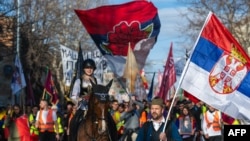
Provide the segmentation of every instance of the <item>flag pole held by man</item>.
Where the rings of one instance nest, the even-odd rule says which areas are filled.
[[[169,140],[182,141],[182,139],[178,131],[178,129],[172,119],[168,120],[170,119],[165,118],[163,114],[164,112],[165,104],[162,98],[157,97],[152,100],[150,108],[150,112],[152,116],[152,120],[145,122],[138,132],[138,137],[137,135],[136,141],[155,141],[159,140],[164,141]]]

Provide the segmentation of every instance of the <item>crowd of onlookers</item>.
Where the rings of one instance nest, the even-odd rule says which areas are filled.
[[[110,103],[110,113],[116,125],[118,137],[118,141],[129,140],[133,141],[135,140],[140,141],[142,135],[141,131],[145,123],[159,119],[160,113],[156,114],[158,109],[152,109],[151,105],[159,105],[163,107],[162,115],[174,124],[170,132],[177,132],[183,141],[211,141],[209,140],[218,141],[222,140],[223,128],[223,124],[242,124],[241,121],[233,118],[200,101],[196,103],[184,98],[175,100],[173,105],[171,108],[171,113],[168,114],[171,105],[171,101],[164,102],[163,105],[156,102],[144,100],[142,101],[138,101],[135,96],[131,96],[130,101],[124,101],[120,103],[114,98]],[[39,130],[36,124],[37,118],[38,120],[37,114],[40,110],[41,107],[37,105],[23,107],[16,104],[12,106],[1,107],[0,112],[0,124],[1,128],[0,133],[0,141],[5,141],[18,138],[23,138],[26,136],[30,136],[30,141],[39,141]],[[61,141],[68,141],[69,131],[69,123],[75,112],[77,107],[71,102],[67,102],[63,108],[58,109],[58,106],[48,105],[49,108],[56,112],[58,128],[54,128],[54,132],[59,135]],[[164,120],[158,124],[153,126],[159,126],[156,131],[162,126],[164,126]],[[27,125],[18,123],[18,118],[22,119],[20,121],[29,123]],[[19,130],[21,125],[22,131]],[[161,99],[157,97],[153,99]]]

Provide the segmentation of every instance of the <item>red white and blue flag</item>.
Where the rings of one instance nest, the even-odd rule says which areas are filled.
[[[135,53],[137,63],[140,71],[144,66],[145,61],[150,49],[152,48],[160,31],[160,21],[158,16],[157,9],[151,2],[145,1],[133,1],[124,4],[116,5],[109,5],[98,7],[93,9],[85,10],[75,10],[77,15],[95,43],[101,52],[108,61],[109,65],[118,76],[123,76],[124,66],[126,61],[126,57],[128,52],[128,43],[131,47],[134,52],[138,51],[138,53]]]
[[[250,105],[250,75],[249,70],[250,64],[250,59],[242,47],[226,28],[213,13],[209,13],[206,21],[195,46],[189,61],[188,62],[183,73],[181,84],[180,86],[186,91],[201,100],[219,110],[237,119],[250,119],[250,113],[249,109]]]
[[[22,88],[26,87],[26,83],[23,70],[22,67],[22,65],[18,56],[19,55],[16,55],[15,60],[15,67],[14,72],[12,78],[11,86],[12,92],[12,94],[19,94],[16,92],[19,92]]]

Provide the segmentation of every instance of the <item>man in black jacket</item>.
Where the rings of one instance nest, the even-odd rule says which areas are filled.
[[[168,120],[164,133],[163,130],[166,121],[165,117],[163,115],[165,106],[163,100],[160,98],[156,98],[152,100],[152,101],[150,109],[150,112],[152,116],[152,120],[145,123],[144,124],[139,131],[136,141],[178,141],[182,141],[182,139],[175,124],[170,120]]]

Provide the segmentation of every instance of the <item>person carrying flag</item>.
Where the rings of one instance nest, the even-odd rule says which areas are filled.
[[[163,114],[164,112],[164,106],[165,106],[163,101],[162,98],[154,98],[151,103],[150,112],[152,116],[152,120],[148,121],[145,123],[143,125],[140,129],[137,136],[136,141],[157,141],[161,140],[162,141],[173,140],[178,141],[182,141],[182,137],[181,137],[175,124],[171,119],[167,121],[167,124],[164,132],[162,131],[164,127],[166,120]]]

